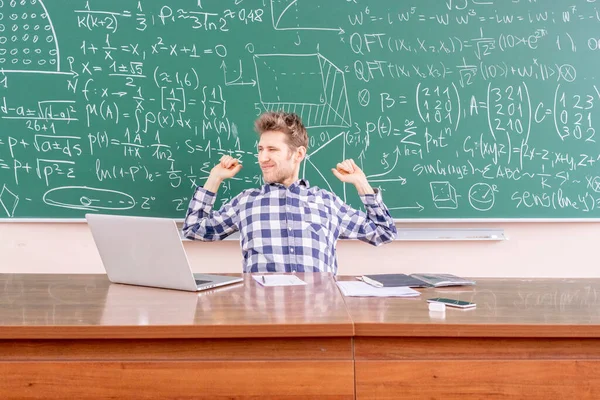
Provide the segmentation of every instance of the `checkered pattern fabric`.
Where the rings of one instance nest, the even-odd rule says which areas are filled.
[[[215,194],[199,187],[190,203],[182,231],[187,238],[208,241],[220,240],[239,230],[244,272],[328,272],[337,273],[336,242],[338,238],[358,239],[376,246],[393,240],[397,233],[392,217],[383,202],[379,190],[374,194],[360,196],[367,213],[351,208],[333,193],[316,187],[310,187],[306,180],[301,179],[287,188],[280,184],[266,184],[259,189],[245,190],[217,211],[213,209]]]

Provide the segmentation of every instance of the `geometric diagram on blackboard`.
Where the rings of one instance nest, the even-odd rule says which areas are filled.
[[[345,147],[346,143],[345,136],[346,132],[341,132],[307,154],[302,164],[302,178],[307,177],[313,186],[322,186],[321,181],[333,192],[338,192],[334,186],[338,186],[340,190],[344,188],[340,181],[331,173],[331,169],[337,162],[341,162],[345,157]],[[320,151],[328,147],[332,147],[326,151]]]
[[[50,17],[42,0],[20,0],[18,1],[6,1],[0,2],[0,14],[4,17],[1,22],[5,28],[0,34],[0,72],[60,73],[60,57],[57,37]]]
[[[475,210],[482,211],[487,211],[491,209],[494,205],[495,201],[495,197],[494,188],[490,185],[486,183],[477,183],[470,187],[469,194],[469,201],[471,205]]]
[[[300,0],[271,0],[271,16],[273,28],[276,30],[291,30],[300,31],[304,30],[315,31],[336,31],[341,34],[344,33],[343,28],[319,27],[314,27],[302,26],[299,21],[300,20],[299,9],[299,4],[302,4],[304,13],[308,15],[315,12],[315,9],[322,0],[313,0],[312,4],[308,4],[308,1],[304,0],[300,3]]]
[[[0,194],[0,204],[6,213],[8,217],[14,217],[14,213],[19,202],[19,196],[10,191],[4,184]]]
[[[454,187],[448,182],[430,182],[430,187],[434,204],[436,208],[441,209],[454,209],[458,208],[458,201],[456,191]]]
[[[346,128],[351,126],[351,117],[344,72],[319,53],[313,54],[271,54],[255,55],[254,60],[261,104],[266,111],[278,111],[293,112],[299,115],[307,128],[320,127],[337,127]]]
[[[49,205],[63,208],[92,211],[105,210],[125,210],[133,208],[136,203],[133,197],[125,193],[113,190],[95,188],[84,186],[66,186],[52,189],[46,192],[43,197],[43,202]]]

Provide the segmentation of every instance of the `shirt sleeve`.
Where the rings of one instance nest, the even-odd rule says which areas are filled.
[[[213,241],[221,240],[225,238],[238,230],[237,217],[238,216],[237,207],[239,203],[239,199],[243,192],[226,204],[218,211],[213,210],[216,194],[207,190],[202,187],[198,187],[189,205],[188,209],[182,230],[185,237],[192,240]]]
[[[357,239],[376,246],[393,241],[396,237],[397,231],[394,221],[390,214],[388,209],[383,202],[381,194],[379,190],[375,188],[375,194],[369,194],[361,195],[360,198],[365,207],[366,212],[354,209],[345,203],[339,198],[335,196],[335,205],[338,212],[339,226],[340,232],[339,237],[349,239]]]

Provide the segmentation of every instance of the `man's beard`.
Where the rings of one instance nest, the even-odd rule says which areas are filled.
[[[283,184],[285,180],[286,180],[291,177],[291,172],[289,171],[279,170],[277,171],[270,171],[269,176],[270,174],[270,176],[269,180],[264,172],[263,175],[263,180],[267,183],[279,183]]]

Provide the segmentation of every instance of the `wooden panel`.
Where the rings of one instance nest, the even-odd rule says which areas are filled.
[[[320,362],[299,361],[295,362],[110,362],[103,363],[93,362],[44,363],[10,362],[0,363],[0,399],[117,399],[154,399],[165,398],[190,399],[309,399],[354,399],[353,365],[351,361],[338,361]]]
[[[292,338],[294,339],[232,339],[228,340],[210,339],[154,340],[40,340],[0,341],[0,360],[6,361],[43,360],[204,360],[333,360],[352,360],[351,338]]]
[[[308,285],[284,287],[263,287],[246,274],[243,283],[197,293],[115,284],[110,284],[105,275],[3,274],[0,278],[0,339],[141,338],[229,338],[349,336],[353,334],[353,326],[342,297],[330,274],[298,274]]]
[[[383,400],[387,399],[394,400],[401,398],[414,400],[425,399],[429,400],[516,399],[538,400],[559,399],[595,400],[600,398],[600,361],[571,361],[557,360],[535,361],[356,361],[356,391],[358,400],[373,399]]]
[[[581,337],[600,338],[600,279],[475,279],[478,283],[472,287],[434,288],[417,289],[423,294],[417,298],[406,299],[388,298],[346,298],[346,303],[354,324],[356,336],[455,337]],[[445,297],[476,302],[477,308],[466,310],[447,308],[444,315],[429,312],[426,300],[433,297]]]
[[[468,359],[472,360],[481,359],[583,359],[600,359],[600,339],[547,338],[543,339],[495,338],[423,338],[357,337],[355,341],[355,359],[388,360],[423,360]]]

